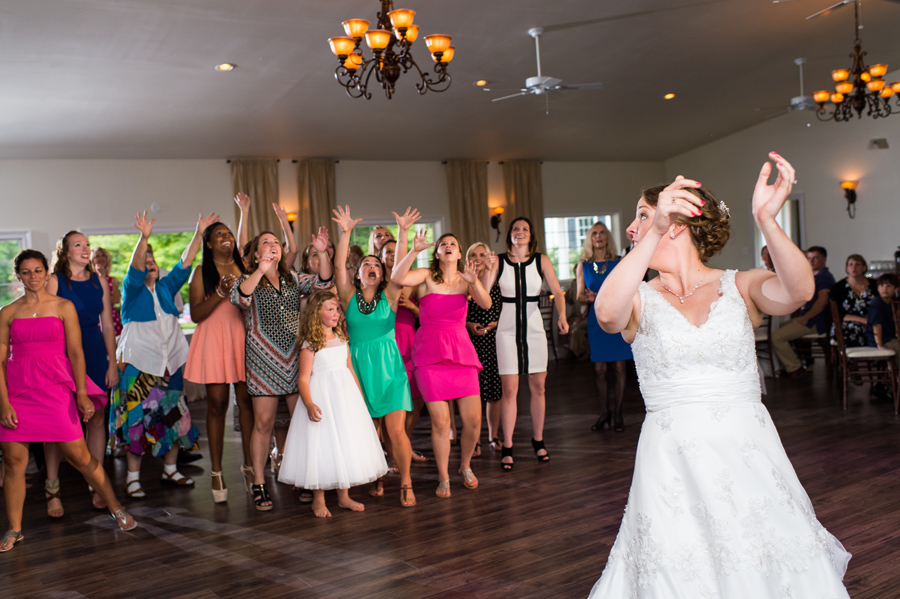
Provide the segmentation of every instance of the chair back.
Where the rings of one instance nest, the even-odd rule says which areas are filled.
[[[841,320],[839,312],[838,303],[834,300],[829,300],[830,308],[830,315],[833,322],[837,324],[833,327],[834,335],[834,339],[837,351],[842,356],[845,352],[845,343],[843,333],[843,328],[840,324]]]

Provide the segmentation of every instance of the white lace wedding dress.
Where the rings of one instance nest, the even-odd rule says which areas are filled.
[[[603,573],[591,592],[590,599],[848,599],[842,580],[851,554],[816,519],[813,507],[785,453],[774,425],[761,400],[753,331],[745,305],[734,281],[735,271],[726,271],[720,281],[720,299],[711,306],[708,321],[697,328],[645,282],[640,285],[641,321],[632,348],[647,412],[639,441],[631,490],[620,530]]]

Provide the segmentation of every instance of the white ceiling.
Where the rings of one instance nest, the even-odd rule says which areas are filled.
[[[399,0],[395,6],[414,8],[423,35],[436,32],[452,34],[457,53],[449,69],[455,81],[447,93],[416,95],[411,74],[400,77],[395,98],[389,101],[377,89],[371,101],[348,98],[332,77],[336,62],[325,40],[343,34],[340,21],[357,16],[375,22],[378,0],[4,0],[0,5],[0,158],[192,158],[329,156],[350,159],[434,160],[461,158],[597,161],[661,160],[775,116],[800,91],[795,57],[806,56],[806,92],[830,86],[829,70],[850,65],[853,37],[853,5],[826,16],[804,20],[834,0],[797,0],[775,4],[768,0]],[[864,1],[862,41],[869,60],[900,66],[900,45],[896,40],[900,4],[895,0]],[[550,115],[544,113],[544,98],[528,96],[492,104],[490,98],[514,92],[535,70],[533,41],[525,32],[536,25],[548,28],[541,41],[543,73],[571,83],[603,81],[604,90],[557,93],[550,98]],[[422,42],[415,42],[413,56],[430,68],[431,62]],[[227,61],[239,65],[232,73],[217,73],[212,66]],[[490,81],[491,93],[473,86],[480,77]],[[671,102],[661,98],[668,91],[678,94]]]

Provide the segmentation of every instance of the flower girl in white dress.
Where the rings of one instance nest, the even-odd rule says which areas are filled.
[[[646,190],[637,205],[637,217],[627,229],[634,247],[608,277],[597,296],[594,311],[602,328],[631,342],[647,413],[638,445],[633,480],[625,514],[606,567],[590,595],[596,599],[848,599],[842,580],[851,555],[817,520],[812,505],[784,451],[769,414],[761,402],[753,329],[765,314],[790,314],[815,292],[810,264],[774,220],[794,184],[794,168],[778,154],[769,154],[778,172],[775,183],[767,184],[773,167],[768,161],[761,170],[752,199],[752,214],[767,243],[778,274],[762,269],[741,272],[712,269],[705,262],[721,250],[730,235],[729,209],[698,182],[678,177],[674,183]],[[648,266],[661,273],[647,284],[641,280]]]
[[[295,409],[285,444],[284,456],[278,477],[278,481],[313,490],[312,510],[317,517],[332,517],[323,497],[326,490],[337,489],[339,507],[355,511],[364,511],[364,505],[351,499],[348,492],[351,487],[370,483],[387,473],[388,467],[372,421],[369,415],[350,361],[346,335],[340,325],[341,313],[338,299],[329,291],[316,291],[311,297],[300,319],[300,338],[304,339],[300,353],[299,393],[306,410]]]

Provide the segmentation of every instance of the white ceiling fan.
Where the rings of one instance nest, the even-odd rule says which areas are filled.
[[[803,66],[807,60],[805,57],[800,57],[793,60],[799,69],[800,95],[791,98],[789,105],[763,109],[758,108],[757,111],[768,111],[773,110],[780,114],[785,111],[790,112],[808,110],[818,110],[818,105],[812,96],[805,95],[804,89],[803,72]]]
[[[517,93],[497,98],[493,98],[492,103],[526,95],[544,95],[548,105],[547,113],[549,114],[549,101],[548,94],[553,91],[574,90],[594,90],[603,88],[603,83],[591,83],[563,85],[561,79],[543,75],[541,70],[540,47],[539,39],[543,32],[543,27],[528,29],[528,35],[534,37],[537,63],[537,75],[526,79],[526,86]]]
[[[851,3],[860,2],[860,0],[840,0],[840,1],[826,8],[806,17],[806,21],[813,18],[826,15],[843,6]],[[772,4],[779,4],[796,1],[796,0],[772,0]],[[900,0],[887,0],[895,3],[900,2]]]

